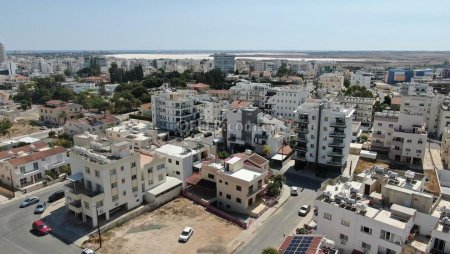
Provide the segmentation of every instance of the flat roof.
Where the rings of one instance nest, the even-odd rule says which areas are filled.
[[[154,150],[171,156],[181,157],[185,157],[191,154],[188,152],[183,154],[184,148],[180,146],[171,144],[166,144]]]
[[[405,229],[407,223],[406,223],[407,221],[404,222],[396,218],[393,218],[391,215],[391,211],[382,209],[377,215],[376,215],[374,219],[385,224],[387,224],[391,226],[403,229]]]
[[[165,182],[152,189],[148,191],[147,192],[153,195],[157,195],[177,185],[182,183],[182,181],[178,179],[173,177],[167,176]]]
[[[261,173],[260,173],[246,169],[241,169],[231,174],[231,176],[248,182],[252,181],[255,178],[261,176]]]

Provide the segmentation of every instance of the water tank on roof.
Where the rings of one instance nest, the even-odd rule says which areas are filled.
[[[415,172],[414,172],[410,170],[409,170],[405,172],[405,177],[411,180],[414,179],[415,175]]]
[[[248,149],[246,149],[245,152],[245,154],[250,155],[252,154],[252,150]]]
[[[329,239],[324,238],[322,244],[322,245],[324,248],[333,249],[335,248],[335,242]]]
[[[359,202],[357,203],[356,203],[355,207],[359,210],[365,212],[367,209],[367,205],[363,204]]]

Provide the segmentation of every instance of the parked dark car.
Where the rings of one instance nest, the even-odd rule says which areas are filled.
[[[49,196],[48,201],[49,202],[53,202],[58,200],[64,197],[65,195],[64,191],[62,190],[58,191],[56,191],[56,192]]]

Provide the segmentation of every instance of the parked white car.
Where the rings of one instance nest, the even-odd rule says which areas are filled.
[[[298,188],[294,186],[292,186],[291,189],[291,195],[293,196],[297,196],[298,194]]]
[[[192,235],[193,233],[193,229],[190,227],[186,227],[181,233],[179,237],[179,241],[186,242],[187,242]]]

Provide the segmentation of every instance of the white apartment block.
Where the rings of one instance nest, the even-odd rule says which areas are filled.
[[[6,55],[6,48],[4,44],[0,43],[0,66],[6,63],[7,58]]]
[[[226,137],[228,149],[234,150],[235,148],[240,147],[251,146],[256,153],[263,154],[265,145],[269,147],[269,152],[264,156],[271,157],[275,155],[287,140],[289,132],[284,123],[276,118],[264,114],[254,107],[249,107],[247,108],[240,108],[226,111]]]
[[[324,73],[326,74],[322,74],[319,78],[319,83],[322,87],[324,89],[329,92],[337,93],[338,92],[342,89],[344,88],[344,75],[343,75],[339,73]]]
[[[188,141],[187,140],[177,143],[172,143],[166,144],[154,150],[157,155],[164,156],[166,161],[167,173],[168,176],[174,177],[182,181],[184,186],[187,178],[191,176],[195,172],[199,172],[201,165],[201,161],[207,158],[211,152],[210,147],[201,144],[194,141]]]
[[[253,102],[254,105],[260,108],[265,108],[265,103],[267,99],[267,92],[271,87],[271,83],[252,83],[249,81],[242,81],[237,83],[229,89],[230,93],[230,100],[232,101],[236,100]]]
[[[79,93],[89,91],[97,91],[97,87],[95,83],[87,83],[69,82],[65,82],[61,83],[62,86],[71,90],[76,93]]]
[[[336,98],[336,102],[343,106],[347,108],[353,108],[355,111],[353,115],[353,121],[361,122],[361,126],[363,130],[368,130],[372,127],[373,119],[373,113],[374,107],[376,100],[372,98],[351,97],[346,96]]]
[[[258,194],[262,193],[265,189],[267,185],[268,170],[267,169],[250,166],[244,163],[245,159],[237,156],[232,156],[224,161],[214,160],[203,164],[201,168],[201,173],[202,179],[215,183],[216,189],[216,199],[218,207],[223,210],[246,215],[259,216],[259,214],[254,214],[253,210],[262,202]]]
[[[294,119],[295,115],[294,111],[296,110],[298,106],[306,102],[310,95],[310,90],[303,86],[288,86],[286,87],[275,87],[268,90],[267,95],[267,99],[265,105],[265,112],[275,117],[282,117],[288,119]]]
[[[181,189],[181,182],[175,179],[166,186],[166,170],[164,157],[148,152],[139,152],[133,151],[131,143],[126,141],[116,142],[97,140],[97,142],[88,142],[89,145],[85,147],[75,146],[70,153],[72,175],[68,179],[72,182],[67,186],[71,188],[66,194],[66,210],[71,212],[78,216],[81,215],[82,221],[95,227],[97,223],[97,212],[100,217],[109,220],[111,215],[121,208],[130,210],[142,204],[144,199],[148,202],[154,202],[159,195],[166,193],[178,195]],[[155,189],[163,187],[158,193],[154,193]]]
[[[352,138],[352,122],[354,109],[335,105],[331,102],[327,101],[311,101],[300,105],[296,111],[297,117],[295,121],[296,140],[296,144],[294,148],[296,152],[295,161],[296,159],[296,166],[301,167],[312,165],[318,168],[332,169],[342,171],[346,164]]]
[[[318,190],[318,196],[315,201],[318,212],[312,219],[318,224],[315,233],[324,234],[326,238],[333,240],[341,253],[368,253],[372,254],[385,253],[415,253],[419,254],[432,253],[448,253],[450,246],[445,246],[449,239],[447,219],[445,211],[450,203],[444,198],[440,199],[429,193],[424,192],[425,177],[406,170],[405,176],[400,176],[397,172],[388,171],[382,168],[374,167],[354,177],[354,181],[347,181],[343,179],[334,179]]]
[[[49,147],[45,142],[36,142],[29,145],[23,146],[0,152],[0,172],[1,176],[0,180],[3,185],[11,186],[11,180],[16,190],[25,190],[29,187],[39,184],[46,180],[45,176],[47,172],[51,171],[58,175],[60,174],[60,168],[68,163],[65,147]]]
[[[353,86],[360,86],[370,89],[371,85],[372,78],[374,77],[374,74],[362,71],[357,71],[351,74],[350,85]]]
[[[450,129],[449,129],[446,127],[442,133],[441,144],[441,148],[440,150],[442,162],[444,163],[444,167],[447,169],[450,167],[448,167],[450,164],[450,155],[449,150],[450,152]]]
[[[99,115],[93,115],[83,118],[75,119],[71,119],[67,120],[64,126],[64,132],[71,136],[83,133],[85,132],[96,133],[105,131],[108,128],[116,125],[120,123],[119,119],[109,114],[103,114]]]
[[[445,97],[441,103],[440,103],[438,111],[438,124],[436,133],[437,137],[441,137],[444,133],[446,131],[445,128],[449,126],[450,122],[450,99],[449,97]]]
[[[132,119],[127,121],[122,122],[118,125],[105,130],[107,138],[111,140],[118,141],[127,141],[131,142],[134,150],[138,151],[141,149],[151,149],[151,145],[161,145],[165,138],[166,134],[162,133],[158,133],[158,130],[154,129],[148,121],[141,121],[136,119]]]
[[[218,125],[222,120],[222,116],[223,110],[229,107],[229,103],[228,100],[224,100],[213,97],[208,100],[204,100],[200,101],[204,104],[203,113],[203,120],[206,124],[211,125]]]
[[[213,55],[214,63],[214,68],[216,69],[220,69],[222,72],[227,73],[234,73],[236,64],[235,55],[231,54],[227,54],[221,53],[223,54],[215,54]]]
[[[171,135],[182,137],[189,135],[198,127],[200,116],[199,103],[196,98],[198,92],[194,90],[177,90],[179,91],[158,94],[152,96],[152,120],[155,127],[169,131]]]
[[[427,131],[430,133],[435,133],[435,135],[438,130],[439,126],[438,120],[439,122],[439,107],[445,98],[442,96],[434,94],[432,88],[426,84],[416,83],[409,83],[407,84],[402,84],[400,92],[402,96],[401,99],[400,111],[415,114],[419,114],[423,116],[423,120],[426,124]]]
[[[372,135],[372,140],[371,149],[383,152],[388,153],[390,159],[409,164],[421,165],[426,151],[427,133],[422,116],[418,114],[414,114],[400,113],[396,111],[385,111],[375,113]]]

